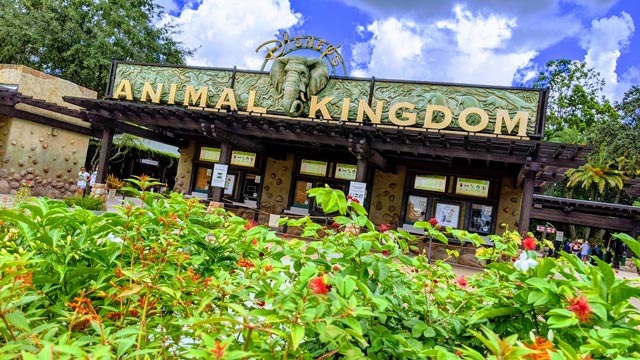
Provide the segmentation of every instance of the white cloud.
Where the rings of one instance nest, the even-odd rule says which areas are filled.
[[[165,21],[173,20],[180,28],[182,32],[177,38],[184,43],[186,47],[198,49],[192,58],[187,59],[187,64],[198,66],[233,67],[256,70],[261,67],[264,57],[264,53],[256,53],[256,48],[265,41],[274,39],[281,29],[286,29],[302,24],[302,16],[298,13],[294,13],[288,0],[205,0],[195,9],[184,9],[178,18],[166,14]]]
[[[620,16],[612,16],[608,18],[597,19],[592,21],[590,28],[582,39],[581,45],[587,52],[584,59],[588,66],[599,72],[606,82],[604,92],[607,97],[611,99],[619,99],[628,88],[627,84],[621,84],[616,73],[617,61],[621,54],[621,51],[629,44],[629,40],[635,30],[632,18],[627,13],[623,12]],[[627,75],[625,82],[632,78],[632,75]]]
[[[405,19],[389,18],[373,22],[368,28],[371,34],[371,38],[364,47],[362,42],[355,47],[359,53],[354,57],[360,62],[352,62],[352,74],[358,76],[371,76],[417,80],[510,85],[514,74],[519,67],[524,66],[536,55],[536,51],[515,48],[509,45],[512,33],[517,23],[516,18],[509,18],[493,14],[487,15],[475,14],[459,5],[453,9],[454,18],[428,23],[418,23]],[[371,49],[369,62],[362,64],[362,48]]]

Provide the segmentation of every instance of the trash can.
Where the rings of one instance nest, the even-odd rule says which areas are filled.
[[[620,264],[621,266],[625,266],[626,262],[626,256],[621,256],[620,260]]]

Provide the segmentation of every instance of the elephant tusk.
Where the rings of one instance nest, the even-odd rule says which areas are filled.
[[[303,102],[307,102],[306,96],[304,91],[300,91],[300,98]]]

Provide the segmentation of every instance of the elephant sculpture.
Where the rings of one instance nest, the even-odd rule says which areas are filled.
[[[291,56],[287,57],[276,58],[273,62],[270,72],[270,79],[279,97],[283,98],[282,102],[285,113],[290,116],[295,117],[300,116],[304,108],[304,104],[314,95],[321,91],[327,84],[329,77],[329,70],[327,65],[322,59],[316,58],[309,58],[298,56]]]

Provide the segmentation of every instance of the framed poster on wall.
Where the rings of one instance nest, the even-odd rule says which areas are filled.
[[[425,221],[425,216],[427,209],[428,201],[427,197],[412,195],[408,196],[407,208],[405,218],[405,222],[411,224],[420,221]]]
[[[471,212],[471,217],[469,225],[469,231],[473,232],[484,233],[489,233],[491,229],[491,226],[493,218],[493,206],[489,205],[476,204],[472,204],[470,212]]]
[[[446,227],[447,226],[454,228],[458,228],[460,213],[460,205],[448,203],[436,203],[435,213],[435,217],[438,221],[439,224]]]
[[[306,175],[321,176],[323,177],[326,176],[327,169],[327,165],[328,165],[326,161],[317,161],[313,160],[303,159],[301,162],[300,170],[300,174]]]

